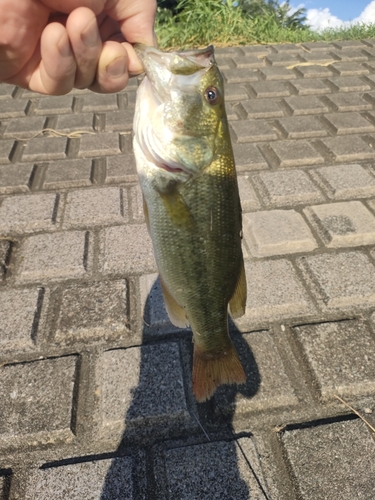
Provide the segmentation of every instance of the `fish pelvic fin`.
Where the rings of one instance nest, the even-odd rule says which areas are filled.
[[[177,227],[183,227],[191,231],[195,229],[196,225],[195,221],[187,205],[180,192],[176,188],[166,193],[161,193],[160,195],[168,215],[173,223]]]
[[[149,233],[150,231],[150,227],[149,214],[148,207],[144,196],[142,193],[143,205],[143,210],[145,218],[146,225],[147,227]]]
[[[177,301],[169,291],[163,280],[162,276],[160,274],[160,282],[166,308],[169,318],[173,325],[181,328],[185,328],[189,326],[189,322],[187,319],[185,311],[183,307],[179,305]]]
[[[246,277],[245,273],[244,262],[242,258],[240,273],[236,288],[232,297],[229,302],[229,311],[232,318],[236,319],[244,315],[246,307],[247,291]]]
[[[246,376],[236,350],[232,343],[229,348],[224,352],[219,354],[213,354],[205,352],[195,345],[193,357],[193,392],[198,402],[203,402],[211,398],[215,391],[220,385],[227,384],[244,384],[246,381]]]

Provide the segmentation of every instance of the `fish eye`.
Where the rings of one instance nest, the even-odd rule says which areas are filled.
[[[220,93],[218,89],[216,87],[210,86],[205,91],[204,95],[209,104],[210,104],[214,105],[218,103],[220,98]]]

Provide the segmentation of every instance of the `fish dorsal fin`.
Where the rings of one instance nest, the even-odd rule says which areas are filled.
[[[189,326],[189,323],[186,316],[185,311],[182,306],[179,305],[174,297],[172,296],[160,275],[160,282],[166,308],[169,318],[173,325],[181,328],[185,328]]]
[[[239,278],[233,295],[229,302],[229,309],[231,317],[234,319],[238,318],[244,315],[246,306],[247,290],[246,277],[245,273],[244,262],[242,258],[241,268]]]

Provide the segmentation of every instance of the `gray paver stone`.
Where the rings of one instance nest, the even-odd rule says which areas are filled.
[[[344,202],[331,204],[319,205],[306,208],[304,212],[318,232],[326,246],[335,248],[344,247],[352,247],[373,244],[375,243],[375,217],[361,202],[357,201]]]
[[[353,62],[341,62],[330,65],[330,69],[335,73],[341,76],[363,75],[367,75],[370,71],[359,63]]]
[[[0,143],[0,163],[2,164],[6,164],[10,163],[10,156],[13,149],[14,144],[14,140],[8,139],[10,140],[1,140]]]
[[[250,85],[253,95],[258,98],[266,98],[285,97],[290,95],[290,92],[286,85],[281,82],[275,81],[264,81],[260,82],[252,82]]]
[[[28,101],[14,99],[10,100],[1,101],[0,118],[1,119],[19,117],[23,117],[26,115],[26,111],[29,105]]]
[[[114,132],[108,132],[104,133],[89,135],[83,135],[80,140],[79,157],[86,157],[101,156],[112,155],[121,153],[120,146],[119,137],[118,133]]]
[[[129,335],[128,285],[125,279],[120,281],[112,281],[96,282],[86,285],[76,284],[68,286],[63,290],[61,304],[59,312],[56,332],[54,337],[56,341],[65,343],[97,339],[101,340],[118,339],[125,340]]]
[[[292,96],[288,98],[285,98],[284,101],[289,112],[294,115],[305,115],[326,113],[330,111],[327,105],[316,97],[314,96]]]
[[[223,498],[235,498],[239,499],[254,498],[262,500],[267,498],[265,494],[267,490],[263,476],[257,452],[251,438],[242,438],[235,442],[214,442],[178,448],[167,450],[164,454],[166,479],[165,498],[169,500],[189,500],[193,498],[199,498],[203,500],[217,500]]]
[[[252,181],[261,193],[262,199],[267,205],[274,206],[289,206],[295,204],[323,201],[324,197],[316,186],[312,182],[308,176],[304,171],[298,169],[290,171],[288,170],[276,172],[261,172],[253,176]]]
[[[0,386],[1,404],[0,434],[4,438],[30,434],[45,433],[55,431],[67,431],[66,435],[71,435],[72,405],[77,356],[68,356],[66,357],[46,359],[27,363],[5,365],[0,368]]]
[[[117,94],[107,94],[89,93],[84,96],[84,100],[83,109],[84,112],[91,111],[98,112],[105,111],[118,110],[117,99]]]
[[[314,293],[323,307],[330,308],[348,308],[349,310],[356,305],[362,306],[375,305],[375,268],[367,256],[361,252],[355,252],[334,253],[299,258],[299,263]]]
[[[260,208],[260,204],[253,188],[249,180],[249,176],[245,176],[241,175],[243,176],[238,176],[238,184],[242,210],[246,212],[254,210]]]
[[[322,117],[323,122],[337,135],[352,134],[357,134],[369,132],[370,133],[374,131],[374,125],[369,122],[358,113],[354,112],[348,112],[346,113],[333,113],[327,114]]]
[[[42,131],[46,118],[37,116],[37,117],[14,118],[9,121],[6,128],[4,135],[5,138],[9,137],[14,139],[15,138],[25,138],[33,136],[37,133]]]
[[[257,257],[261,257],[311,251],[318,246],[309,228],[300,214],[293,210],[271,210],[245,214],[243,218],[244,224],[244,234],[245,240],[252,254]]]
[[[301,96],[326,94],[332,92],[326,83],[319,79],[298,79],[290,83],[291,88],[299,95]]]
[[[129,182],[133,182],[137,181],[137,175],[136,171],[134,155],[128,153],[125,155],[120,155],[107,158],[106,177],[105,182],[108,183]]]
[[[0,291],[0,308],[1,312],[0,319],[0,343],[2,350],[12,348],[32,348],[36,339],[39,325],[39,320],[43,291],[35,288],[27,288],[25,289],[12,289]]]
[[[22,165],[18,164],[12,164],[14,165],[0,166],[0,194],[7,194],[17,192],[29,192],[30,188],[30,181],[34,167],[32,164],[26,164]]]
[[[37,161],[59,159],[63,159],[66,157],[68,141],[67,137],[35,137],[28,140],[24,148],[22,157],[22,161]]]
[[[73,97],[70,95],[64,95],[62,96],[46,96],[41,98],[37,100],[36,104],[36,108],[34,112],[37,115],[45,115],[60,114],[73,113]]]
[[[233,148],[237,171],[241,172],[249,170],[259,170],[268,168],[267,162],[259,150],[257,146],[247,143],[240,144],[233,144]]]
[[[257,100],[250,100],[241,102],[241,106],[245,111],[247,118],[269,118],[280,117],[284,116],[284,112],[280,107],[275,100],[270,99],[265,101]]]
[[[324,167],[320,167],[309,171],[310,174],[314,179],[324,190],[331,199],[338,200],[352,198],[361,198],[375,195],[375,178],[360,165],[355,164],[349,165],[341,165]]]
[[[238,142],[250,142],[272,140],[276,140],[278,137],[276,133],[270,125],[264,121],[260,120],[239,120],[230,124],[235,133]]]
[[[67,160],[50,163],[47,168],[45,175],[43,187],[47,189],[66,188],[72,187],[91,186],[92,161],[89,159],[85,160],[81,159],[77,159],[75,160]]]
[[[276,120],[282,132],[287,138],[294,139],[314,137],[323,137],[327,135],[327,132],[320,122],[314,117],[310,116],[297,116],[293,117],[287,117]]]
[[[312,165],[324,163],[324,159],[312,145],[308,141],[302,140],[291,140],[287,141],[278,141],[265,146],[262,150],[272,163],[277,167],[283,168],[284,167],[298,167],[304,165]]]
[[[308,367],[312,373],[320,394],[324,398],[332,398],[336,394],[343,396],[355,396],[361,394],[370,394],[375,388],[375,342],[370,331],[364,323],[357,320],[346,321],[305,325],[293,328],[296,337],[302,348],[304,354],[303,358],[307,361]]]
[[[112,459],[104,459],[53,467],[32,471],[28,479],[25,500],[49,500],[53,498],[57,500],[112,500],[116,499],[127,500],[136,500],[133,475],[133,457],[119,457]],[[144,491],[137,498],[144,499]]]
[[[292,80],[297,78],[295,73],[293,71],[286,68],[282,66],[272,66],[270,67],[265,67],[258,70],[259,74],[265,79],[270,81],[275,80]]]
[[[0,205],[0,233],[7,234],[15,232],[26,233],[42,230],[54,230],[59,222],[58,206],[59,202],[59,196],[55,194],[36,193],[28,196],[22,195],[9,197],[2,201]]]
[[[128,110],[121,111],[117,111],[107,112],[105,115],[105,132],[117,131],[121,132],[126,131],[131,131],[133,123],[133,114]]]
[[[103,273],[139,273],[152,272],[157,271],[150,238],[145,224],[134,224],[125,226],[111,227],[103,230],[101,236],[101,268]]]
[[[371,90],[371,86],[358,77],[356,76],[351,76],[347,77],[329,77],[328,82],[336,92],[364,92],[368,90]],[[353,94],[351,94],[351,97],[358,97]]]
[[[20,264],[18,271],[18,279],[23,282],[72,278],[79,278],[85,276],[91,260],[89,245],[90,239],[89,233],[82,231],[75,231],[31,236],[22,243],[20,253],[18,257]]]
[[[283,436],[282,440],[300,495],[305,500],[312,500],[334,498],[340,498],[340,500],[351,500],[355,498],[363,500],[371,500],[375,487],[375,443],[365,425],[359,419],[354,421],[341,422],[287,431]]]
[[[129,218],[128,213],[128,208],[127,191],[120,188],[110,187],[106,188],[102,188],[86,190],[79,190],[68,193],[64,219],[64,227],[68,228],[72,227],[106,225],[127,222]]]
[[[59,131],[65,132],[69,134],[76,131],[76,135],[79,137],[86,132],[94,132],[94,117],[92,113],[76,113],[78,114],[66,115],[59,115],[57,118],[56,126],[55,128]]]
[[[323,146],[329,153],[333,155],[334,159],[339,162],[350,162],[369,159],[373,159],[375,155],[374,149],[358,136],[350,136],[348,137],[338,137],[321,139],[320,141]]]

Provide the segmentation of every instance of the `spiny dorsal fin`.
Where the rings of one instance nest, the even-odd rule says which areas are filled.
[[[229,302],[229,308],[230,314],[233,319],[236,319],[244,315],[246,307],[247,290],[246,277],[245,273],[244,262],[242,258],[241,268],[239,278],[233,295]]]

